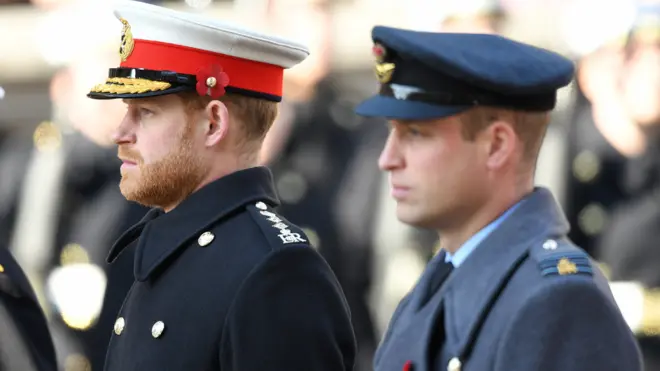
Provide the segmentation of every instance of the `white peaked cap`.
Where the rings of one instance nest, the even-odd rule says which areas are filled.
[[[309,50],[304,46],[290,40],[265,34],[200,15],[177,11],[136,1],[125,1],[117,4],[114,14],[123,24],[120,53],[121,62],[118,68],[111,68],[107,83],[95,86],[89,94],[91,98],[99,99],[148,97],[190,90],[217,98],[226,91],[274,101],[281,101],[284,69],[290,68],[303,61],[309,54]]]

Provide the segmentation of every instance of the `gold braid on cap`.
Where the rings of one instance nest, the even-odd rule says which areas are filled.
[[[91,90],[91,92],[99,93],[122,94],[136,94],[154,91],[159,91],[167,89],[171,87],[171,84],[166,82],[135,78],[114,77],[107,79],[105,84],[101,84],[94,86]]]

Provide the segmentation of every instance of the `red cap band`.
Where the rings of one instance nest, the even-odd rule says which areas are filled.
[[[135,45],[130,56],[120,66],[124,68],[137,68],[162,71],[171,71],[184,74],[196,75],[201,68],[215,64],[219,64],[224,72],[229,76],[229,86],[233,87],[281,97],[282,93],[284,68],[278,66],[188,47],[153,41],[134,39]]]

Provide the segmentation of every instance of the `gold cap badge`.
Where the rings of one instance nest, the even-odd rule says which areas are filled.
[[[121,37],[121,41],[119,53],[122,61],[126,61],[131,54],[134,48],[134,42],[131,30],[131,27],[127,20],[121,18],[120,20],[123,25],[122,30]]]
[[[386,84],[391,80],[395,67],[395,63],[384,63],[385,59],[387,55],[386,49],[382,44],[377,43],[372,47],[372,52],[376,60],[375,71],[377,77],[380,83]]]

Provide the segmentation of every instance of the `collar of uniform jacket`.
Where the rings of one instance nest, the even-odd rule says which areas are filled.
[[[125,248],[139,237],[139,241],[135,254],[134,274],[138,281],[146,281],[158,267],[180,248],[184,247],[188,241],[212,225],[242,209],[248,204],[261,201],[273,207],[280,205],[274,189],[272,173],[265,167],[256,167],[248,169],[241,170],[216,180],[192,194],[171,212],[165,213],[160,209],[151,209],[142,220],[128,230],[115,242],[107,258],[108,263],[112,263]]]
[[[527,196],[519,206],[500,226],[481,242],[483,246],[474,250],[461,266],[450,275],[438,294],[442,295],[447,314],[452,316],[446,331],[448,343],[457,347],[450,351],[460,354],[467,346],[473,331],[478,331],[479,321],[483,316],[482,312],[489,310],[489,301],[499,295],[499,291],[508,279],[511,272],[528,257],[529,248],[541,239],[540,243],[549,238],[559,238],[569,232],[569,225],[550,191],[539,187]],[[473,272],[480,272],[476,276]]]

